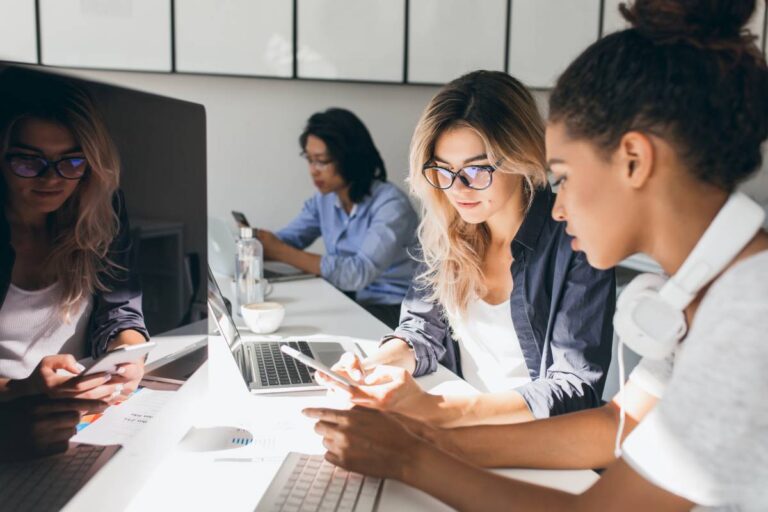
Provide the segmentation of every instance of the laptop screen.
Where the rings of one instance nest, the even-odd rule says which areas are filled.
[[[208,269],[208,305],[210,313],[213,317],[219,329],[220,334],[222,335],[229,347],[236,363],[247,386],[253,382],[250,365],[246,358],[245,350],[238,330],[226,306],[226,303],[215,278],[209,266]]]

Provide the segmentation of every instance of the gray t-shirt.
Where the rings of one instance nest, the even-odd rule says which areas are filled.
[[[689,333],[673,356],[664,361],[643,360],[629,377],[631,381],[662,399],[626,439],[623,445],[623,456],[626,462],[652,483],[700,505],[696,510],[721,510],[768,511],[768,250],[739,262],[723,274],[710,288],[699,307]]]

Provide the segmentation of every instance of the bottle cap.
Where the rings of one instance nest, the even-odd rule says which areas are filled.
[[[240,238],[243,239],[252,238],[254,237],[253,230],[251,227],[241,227],[240,230]]]

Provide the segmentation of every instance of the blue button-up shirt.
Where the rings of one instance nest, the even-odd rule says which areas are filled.
[[[571,237],[564,232],[564,224],[553,220],[550,214],[556,197],[548,187],[536,192],[531,206],[511,245],[514,260],[511,269],[514,284],[510,299],[511,316],[531,381],[517,389],[537,419],[587,408],[599,406],[611,355],[613,333],[612,320],[615,307],[615,276],[613,270],[597,270],[589,265],[584,254],[571,249]],[[408,342],[414,349],[416,361],[414,376],[435,372],[439,362],[461,376],[460,351],[451,334],[451,330],[442,307],[426,300],[429,290],[414,284],[403,303],[399,325],[394,334]]]
[[[392,184],[375,180],[370,193],[347,214],[335,193],[323,194],[318,193],[306,201],[300,214],[284,228],[275,233],[281,240],[296,248],[304,249],[322,235],[326,251],[321,260],[321,276],[341,290],[356,292],[356,300],[362,304],[374,304],[389,305],[401,303],[411,283],[417,264],[411,257],[417,246],[416,232],[418,224],[418,217],[405,194]]]

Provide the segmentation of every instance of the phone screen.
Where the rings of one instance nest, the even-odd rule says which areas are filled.
[[[246,217],[242,212],[236,211],[231,211],[232,215],[235,220],[238,224],[239,226],[244,227],[250,227],[250,225]]]
[[[332,370],[320,362],[303,354],[300,352],[286,345],[281,345],[280,349],[284,353],[296,359],[304,364],[321,372],[337,382],[349,387],[357,387],[357,384],[342,376]]]

